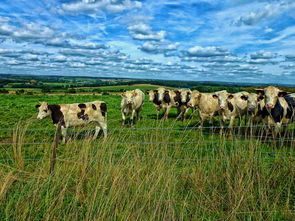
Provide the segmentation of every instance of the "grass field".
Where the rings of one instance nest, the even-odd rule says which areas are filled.
[[[143,120],[136,123],[133,128],[121,128],[120,102],[121,98],[117,95],[77,95],[1,95],[0,103],[1,107],[0,134],[0,220],[205,220],[295,220],[295,153],[292,141],[280,147],[276,147],[268,143],[263,143],[257,138],[235,138],[230,140],[225,137],[221,138],[207,130],[202,134],[194,129],[187,129],[196,125],[196,120],[174,121],[176,110],[172,111],[170,120],[163,122],[156,119],[155,109],[146,97],[143,112]],[[71,140],[65,145],[59,145],[58,157],[55,170],[52,174],[48,174],[55,130],[50,119],[36,120],[37,111],[34,106],[39,101],[46,101],[52,104],[85,102],[95,100],[107,101],[109,136],[104,143],[101,136],[95,141],[91,141],[92,127],[70,129]]]

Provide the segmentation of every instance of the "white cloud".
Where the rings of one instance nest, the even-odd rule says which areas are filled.
[[[251,25],[255,25],[264,20],[272,18],[284,12],[285,11],[295,7],[295,3],[290,1],[290,2],[281,1],[278,3],[274,3],[263,5],[265,6],[255,11],[253,11],[245,15],[240,16],[237,21],[236,23],[239,24]]]
[[[196,57],[205,57],[222,56],[228,55],[230,54],[228,50],[220,47],[208,47],[194,46],[196,47],[189,48],[186,53],[187,56]]]
[[[251,59],[270,59],[275,57],[276,55],[271,52],[261,51],[260,51],[250,54]]]
[[[114,13],[118,13],[136,8],[140,8],[142,7],[142,3],[138,1],[124,0],[118,1],[120,0],[96,0],[83,0],[72,3],[68,3],[62,4],[61,8],[61,12],[64,13],[69,13],[78,14],[83,12],[90,13],[98,13],[103,11],[105,12]]]

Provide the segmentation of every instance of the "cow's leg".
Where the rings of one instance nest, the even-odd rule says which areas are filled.
[[[188,111],[189,111],[189,108],[185,107],[185,110],[183,116],[183,120],[186,120]]]
[[[168,118],[168,117],[170,110],[170,106],[166,106],[165,108],[164,106],[164,114],[162,119],[165,120],[169,119]]]
[[[176,120],[179,120],[182,116],[183,112],[181,108],[182,107],[177,107],[177,115]]]
[[[200,124],[198,128],[198,129],[202,131],[203,127],[204,120],[204,116],[200,113],[198,115]]]
[[[101,121],[99,121],[100,128],[102,128],[104,136],[104,139],[108,138],[107,137],[107,122]]]
[[[137,120],[140,121],[141,119],[142,106],[138,108],[137,111]]]
[[[166,109],[166,115],[165,113],[166,117],[165,115],[165,120],[168,120],[169,114],[171,107],[172,106],[168,106]]]
[[[219,135],[222,136],[223,135],[223,131],[225,122],[222,118],[224,117],[220,116],[220,126]]]
[[[161,107],[159,106],[157,107],[156,108],[157,114],[156,112],[157,116],[157,121],[159,119],[159,115]]]
[[[126,125],[125,124],[126,117],[124,111],[125,110],[121,110],[122,120],[122,126]]]
[[[134,123],[134,116],[136,111],[134,110],[136,109],[132,109],[130,120],[131,122],[131,127]]]
[[[101,128],[99,125],[96,125],[95,128],[95,133],[92,139],[95,140],[97,137]]]
[[[233,115],[230,119],[229,128],[229,132],[228,137],[231,138],[232,138],[233,132],[234,121],[235,117]]]
[[[62,139],[62,143],[65,144],[66,143],[67,135],[67,127],[62,126],[61,129]]]

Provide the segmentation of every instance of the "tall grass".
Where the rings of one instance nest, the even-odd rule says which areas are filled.
[[[0,161],[0,220],[217,220],[295,220],[295,150],[288,148],[272,149],[258,140],[252,139],[247,140],[239,139],[230,140],[212,135],[208,136],[199,134],[194,130],[178,131],[177,134],[171,130],[156,130],[124,130],[110,131],[108,139],[103,143],[101,138],[93,142],[86,137],[72,139],[66,144],[59,147],[58,158],[54,172],[49,174],[50,157],[52,149],[51,138],[44,138],[45,144],[26,146],[26,137],[23,131],[14,130],[14,147],[6,146],[6,152],[2,154],[7,160]],[[162,128],[162,123],[155,123],[153,127]]]

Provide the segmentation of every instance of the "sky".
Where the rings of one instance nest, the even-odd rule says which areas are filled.
[[[20,74],[113,77],[199,81],[217,81],[251,83],[274,83],[295,84],[295,0],[290,0],[0,0],[0,74]]]

